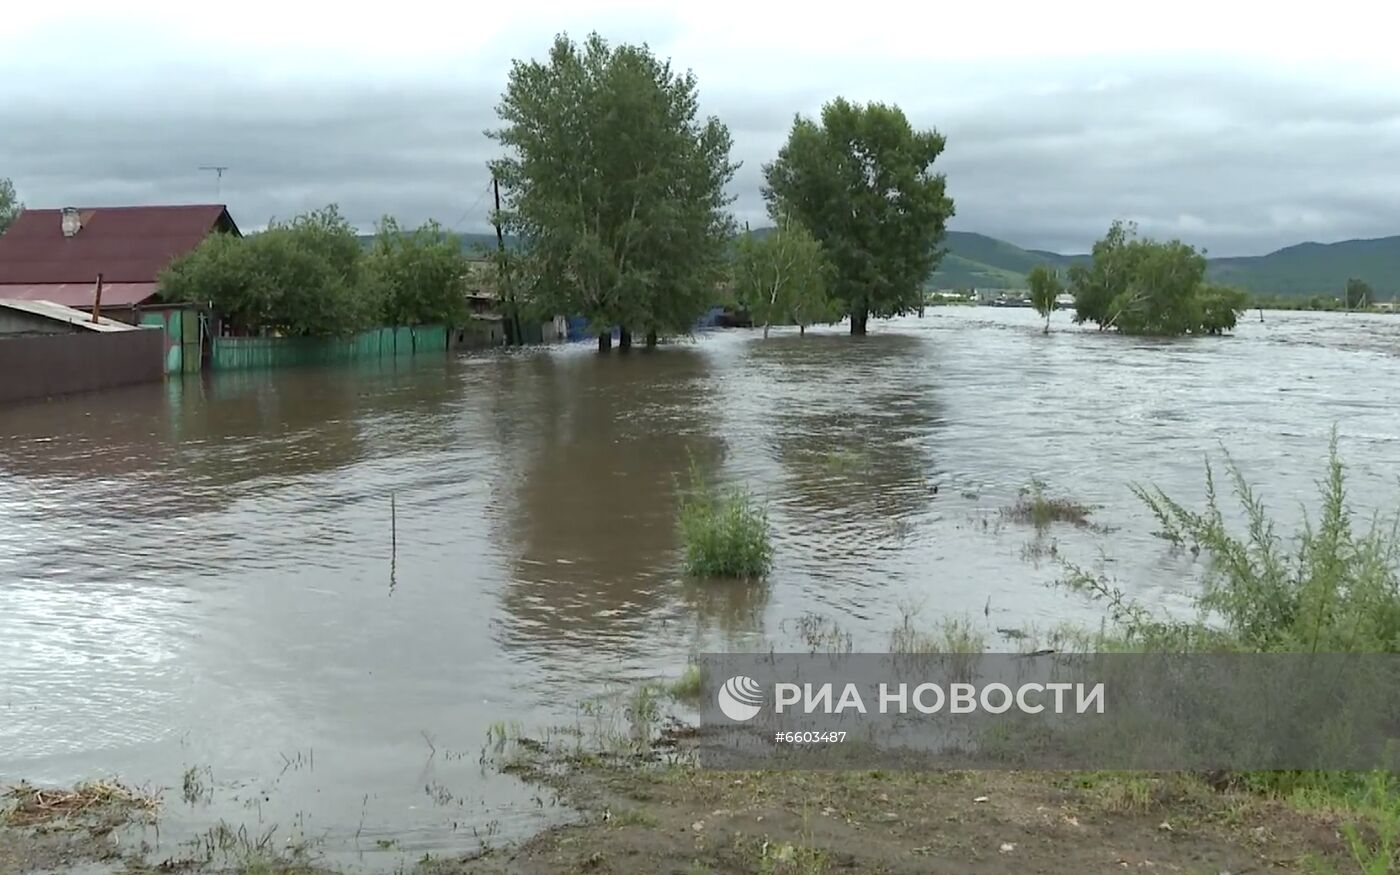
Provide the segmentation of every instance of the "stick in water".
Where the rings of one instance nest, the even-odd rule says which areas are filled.
[[[390,585],[390,593],[391,595],[396,584],[396,548],[397,544],[396,529],[396,493],[391,492],[391,562]]]

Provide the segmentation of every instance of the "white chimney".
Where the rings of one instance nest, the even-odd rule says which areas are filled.
[[[69,207],[62,210],[62,232],[65,237],[72,237],[76,235],[82,227],[81,220],[78,209]]]

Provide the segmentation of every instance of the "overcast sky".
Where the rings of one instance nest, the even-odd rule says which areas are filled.
[[[367,4],[256,0],[225,4],[162,0],[69,0],[16,4],[0,13],[0,168],[31,206],[224,201],[245,230],[331,201],[366,231],[382,213],[412,224],[430,217],[463,231],[487,230],[489,129],[512,58],[543,56],[557,31],[580,38],[595,29],[615,41],[642,41],[699,77],[703,109],[728,123],[741,168],[734,185],[738,218],[762,224],[761,165],[775,156],[795,113],[815,113],[832,96],[896,102],[917,125],[937,127],[949,140],[940,162],[958,210],[951,227],[998,236],[1026,247],[1084,252],[1115,217],[1135,219],[1148,234],[1180,237],[1217,255],[1258,254],[1293,243],[1400,234],[1400,55],[1393,40],[1400,14],[1381,0],[1339,0],[1292,9],[1285,3],[1182,2],[1150,4],[1082,0],[909,4],[811,0],[799,5],[713,0],[668,7],[661,3],[516,0],[498,4],[412,0]],[[221,194],[202,165],[227,165]]]

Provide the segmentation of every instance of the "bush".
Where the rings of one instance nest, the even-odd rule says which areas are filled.
[[[382,222],[373,253],[366,254],[353,228],[333,206],[300,215],[288,223],[274,222],[264,231],[240,238],[224,234],[211,235],[192,251],[175,260],[158,278],[162,300],[206,303],[238,331],[251,334],[270,333],[297,336],[344,336],[376,325],[459,324],[465,318],[466,304],[461,279],[467,267],[456,239],[431,222],[413,233],[403,233],[391,219]]]
[[[1239,535],[1229,532],[1219,505],[1213,470],[1207,465],[1207,503],[1204,512],[1192,512],[1160,491],[1134,487],[1135,493],[1147,504],[1163,528],[1159,534],[1178,545],[1206,552],[1210,563],[1195,605],[1206,615],[1219,616],[1229,639],[1241,649],[1256,651],[1307,652],[1400,652],[1400,553],[1397,549],[1400,517],[1372,520],[1368,528],[1358,532],[1346,500],[1344,467],[1338,455],[1335,431],[1329,446],[1327,478],[1319,484],[1320,510],[1293,538],[1293,550],[1286,549],[1262,501],[1231,459],[1225,460],[1229,477],[1246,519],[1246,531]]]
[[[689,494],[683,496],[680,507],[680,529],[685,551],[685,567],[688,573],[698,576],[740,578],[761,578],[769,571],[772,556],[766,512],[747,491],[736,489],[717,491],[705,484],[692,466],[692,486]]]
[[[1200,614],[1195,621],[1164,619],[1129,598],[1102,576],[1094,576],[1072,566],[1065,584],[1105,603],[1112,626],[1094,642],[1098,650],[1190,651],[1215,649],[1255,652],[1398,652],[1400,641],[1400,513],[1374,518],[1364,528],[1356,525],[1346,498],[1346,479],[1334,429],[1329,448],[1326,478],[1319,483],[1319,509],[1286,544],[1261,499],[1228,455],[1225,468],[1244,517],[1244,532],[1232,532],[1222,512],[1211,465],[1206,467],[1206,506],[1201,512],[1190,510],[1158,489],[1133,488],[1162,526],[1159,535],[1178,546],[1205,553],[1209,565],[1194,603]],[[1383,773],[1301,771],[1297,772],[1255,772],[1237,776],[1248,789],[1301,803],[1351,810],[1370,823],[1378,841],[1364,842],[1353,823],[1343,827],[1351,851],[1363,871],[1389,872],[1400,835],[1400,789]]]

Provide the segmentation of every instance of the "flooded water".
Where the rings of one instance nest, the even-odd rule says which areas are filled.
[[[378,868],[516,837],[563,813],[546,797],[479,764],[488,728],[499,720],[534,727],[575,722],[585,697],[646,678],[676,676],[696,650],[800,647],[798,628],[810,614],[834,618],[860,649],[881,649],[909,605],[931,624],[943,616],[970,617],[986,631],[1096,619],[1093,608],[1051,586],[1059,566],[1032,556],[1033,531],[998,516],[1032,478],[1090,505],[1108,533],[1056,527],[1047,536],[1062,557],[1107,571],[1138,598],[1179,611],[1198,568],[1166,551],[1128,484],[1152,482],[1195,504],[1202,497],[1203,455],[1229,448],[1284,521],[1296,521],[1322,470],[1329,430],[1337,424],[1358,511],[1387,506],[1400,494],[1400,317],[1257,313],[1234,337],[1146,342],[1070,328],[1063,313],[1045,338],[1032,311],[948,308],[874,325],[872,337],[718,332],[650,354],[599,356],[585,345],[335,369],[231,374],[0,410],[0,779],[63,784],[106,774],[168,790],[157,858],[219,821],[278,841],[305,836],[332,862]],[[722,480],[745,484],[766,500],[776,539],[775,571],[765,584],[695,582],[680,575],[675,495],[692,462]],[[187,770],[213,797],[181,803]]]

